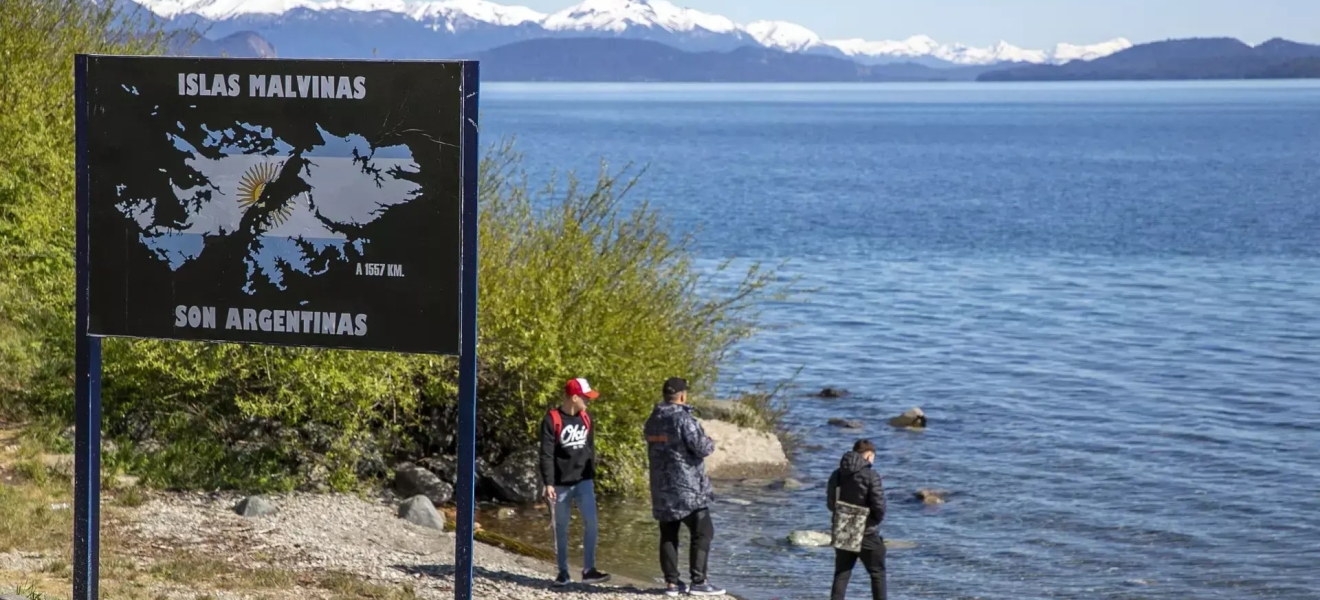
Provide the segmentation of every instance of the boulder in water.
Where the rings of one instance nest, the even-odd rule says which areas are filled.
[[[948,490],[930,489],[919,489],[914,496],[924,504],[929,505],[945,504],[946,498],[949,494]]]
[[[777,436],[773,433],[751,429],[716,420],[701,421],[706,432],[716,443],[715,452],[704,460],[708,475],[715,479],[740,479],[752,477],[763,478],[781,477],[791,472],[791,465]]]
[[[901,415],[888,420],[890,425],[897,428],[925,428],[927,425],[927,419],[923,411],[919,408],[915,407],[906,411]]]
[[[826,547],[830,546],[832,542],[832,538],[831,534],[827,532],[804,530],[798,530],[790,533],[788,537],[788,542],[792,545],[798,547]]]
[[[820,398],[833,399],[848,397],[850,393],[848,390],[840,388],[826,387],[821,390],[816,396]]]
[[[860,429],[864,428],[864,423],[857,420],[851,420],[839,418],[833,418],[828,421],[828,425],[848,429]]]

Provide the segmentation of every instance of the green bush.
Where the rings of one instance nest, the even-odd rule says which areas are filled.
[[[693,262],[690,236],[675,237],[656,211],[627,197],[635,181],[629,171],[602,171],[592,184],[574,178],[533,191],[511,143],[492,145],[481,164],[478,452],[489,462],[534,444],[534,431],[545,410],[559,400],[565,378],[587,376],[604,394],[591,408],[599,430],[603,488],[624,492],[640,484],[644,458],[640,429],[665,377],[682,374],[700,388],[714,384],[725,352],[753,332],[756,302],[772,292],[770,273],[755,266],[734,286],[712,294]],[[364,478],[381,476],[392,459],[454,452],[456,361],[449,357],[118,339],[104,343],[103,396],[106,432],[124,447],[106,459],[111,468],[132,470],[156,486],[266,490],[301,488],[351,489]],[[127,38],[110,24],[105,9],[31,0],[17,0],[15,14],[1,15],[0,110],[0,356],[0,406],[30,416],[71,420],[73,234],[71,57],[74,50],[129,52],[156,50],[144,42],[116,46],[105,40]],[[22,44],[45,49],[27,54]]]
[[[48,403],[44,409],[66,405],[71,401],[72,335],[53,333],[73,331],[73,218],[74,212],[73,59],[76,52],[146,54],[158,52],[162,39],[152,23],[124,15],[113,2],[90,3],[79,0],[6,0],[0,14],[0,409],[15,410],[14,398]]]

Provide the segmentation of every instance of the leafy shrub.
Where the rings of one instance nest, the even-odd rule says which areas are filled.
[[[753,266],[737,285],[708,294],[703,274],[694,267],[690,236],[673,236],[658,212],[627,197],[635,181],[630,170],[602,171],[592,184],[571,177],[533,192],[511,143],[491,145],[481,165],[478,451],[490,463],[531,444],[543,412],[559,400],[565,378],[589,377],[604,395],[591,409],[598,426],[604,489],[624,492],[640,483],[644,456],[639,430],[666,377],[682,374],[700,388],[714,384],[725,352],[753,332],[756,302],[773,291],[771,273]],[[277,490],[313,487],[347,490],[363,479],[383,476],[391,459],[454,452],[456,360],[448,357],[145,340],[113,339],[104,343],[103,395],[105,432],[124,448],[106,460],[114,468],[132,470],[156,486]],[[26,415],[71,420],[73,263],[71,58],[73,51],[155,52],[160,41],[133,41],[108,9],[88,4],[17,0],[16,10],[0,17],[0,215],[0,406]]]
[[[46,403],[47,410],[71,403],[70,375],[73,361],[73,313],[74,208],[73,63],[75,53],[151,54],[157,52],[162,38],[151,23],[122,12],[114,1],[92,3],[79,0],[6,0],[0,14],[0,409],[15,410],[14,399]]]

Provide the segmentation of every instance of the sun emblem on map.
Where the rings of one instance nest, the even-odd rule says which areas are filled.
[[[241,207],[245,212],[258,202],[266,186],[277,177],[282,163],[259,163],[250,168],[242,175],[238,188],[238,201]],[[270,213],[272,228],[280,225],[291,216],[294,208],[293,203],[287,201]]]

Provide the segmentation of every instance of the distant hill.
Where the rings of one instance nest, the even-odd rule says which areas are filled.
[[[177,56],[250,58],[273,58],[277,56],[275,48],[263,37],[251,31],[236,32],[216,40],[209,39],[190,30],[179,30],[168,33],[167,42],[167,54]]]
[[[970,81],[991,67],[981,66],[941,69],[910,63],[866,66],[849,60],[814,54],[791,53],[750,45],[723,52],[687,52],[653,41],[617,38],[544,38],[513,43],[474,54],[482,63],[482,79],[493,81],[633,82],[801,82]]]
[[[1232,38],[1198,38],[1142,44],[1093,61],[1074,61],[1061,65],[1035,65],[989,70],[978,77],[978,81],[1160,80],[1286,78],[1320,78],[1320,46],[1299,43],[1276,38],[1254,47]]]

